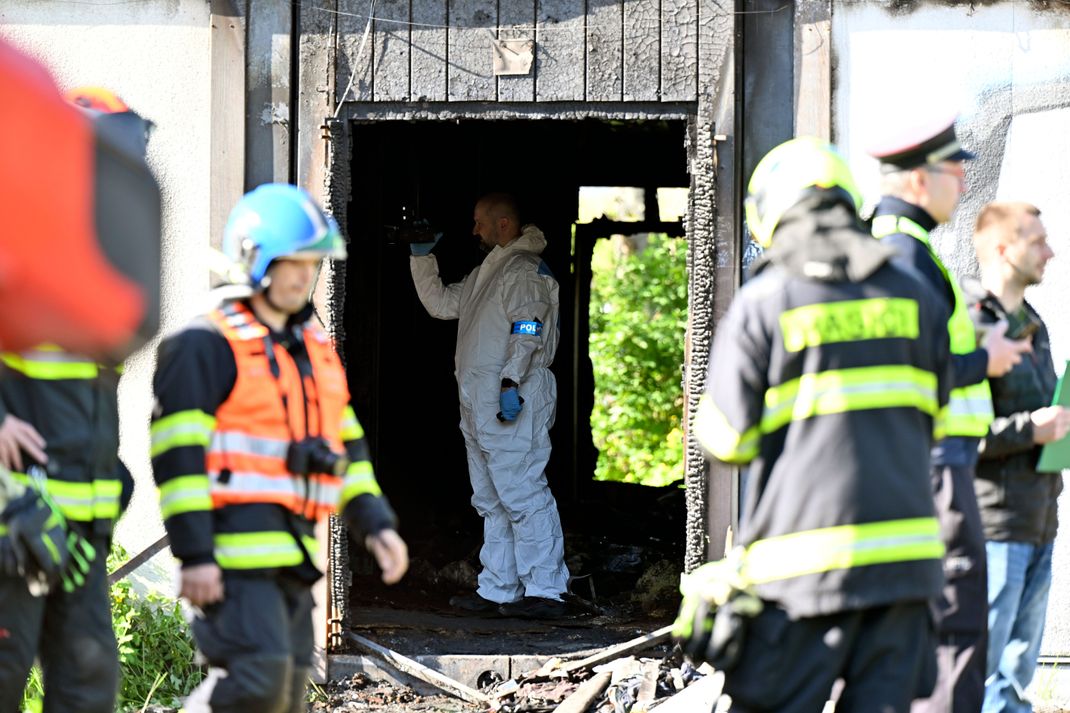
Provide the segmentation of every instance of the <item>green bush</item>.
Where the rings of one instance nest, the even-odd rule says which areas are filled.
[[[137,595],[129,581],[123,580],[111,586],[111,616],[117,642],[120,665],[120,687],[117,705],[117,711],[138,711],[148,705],[180,707],[181,701],[203,678],[204,670],[193,663],[195,649],[190,631],[177,600],[154,593]],[[21,710],[33,713],[40,713],[42,704],[42,681],[39,668],[35,666],[30,674]],[[108,560],[108,571],[113,570],[127,559],[127,553],[116,544]]]
[[[687,314],[686,242],[663,235],[650,235],[645,247],[638,251],[632,242],[621,237],[598,241],[593,253],[590,310],[590,350],[595,380],[595,402],[591,417],[592,437],[600,453],[594,478],[662,486],[683,478],[683,395],[681,381]]]

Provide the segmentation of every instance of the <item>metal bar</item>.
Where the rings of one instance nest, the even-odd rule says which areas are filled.
[[[108,584],[111,585],[127,576],[146,562],[163,549],[169,545],[169,539],[166,534],[138,554],[128,560],[108,575]]]

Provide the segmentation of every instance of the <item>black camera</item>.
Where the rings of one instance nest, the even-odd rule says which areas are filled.
[[[1008,324],[1006,334],[1007,338],[1016,340],[1031,339],[1039,328],[1039,323],[1035,321],[1030,313],[1023,308],[1013,314],[1007,313],[1006,317]]]
[[[406,206],[401,207],[401,219],[399,225],[384,225],[383,228],[387,238],[387,243],[391,245],[401,243],[407,245],[413,243],[422,243],[435,242],[437,232],[428,219],[410,217]]]
[[[324,438],[307,438],[300,441],[291,442],[287,452],[286,463],[287,469],[292,473],[305,476],[315,473],[330,473],[342,478],[348,468],[350,461],[347,455],[335,452]]]

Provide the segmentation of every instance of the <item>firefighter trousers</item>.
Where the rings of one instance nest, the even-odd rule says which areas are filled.
[[[184,710],[193,713],[207,710],[213,713],[303,713],[308,674],[313,649],[312,596],[309,584],[284,575],[264,576],[244,576],[224,573],[224,601],[206,608],[204,615],[193,620],[192,629],[199,649],[214,670],[190,697]]]
[[[926,602],[910,602],[791,621],[784,610],[768,601],[762,612],[747,625],[740,661],[726,674],[724,691],[732,697],[731,713],[817,713],[822,710],[838,678],[845,683],[836,705],[836,713],[907,713],[912,699],[931,690],[935,676],[935,637],[930,610]]]
[[[105,556],[108,542],[102,538],[91,541],[99,555],[91,565],[85,585],[68,594],[58,585],[47,596],[35,597],[31,595],[23,578],[0,577],[0,713],[17,713],[34,657],[40,661],[44,683],[44,713],[113,713],[118,689],[119,673],[118,653],[111,620]]]
[[[946,551],[944,559],[945,584],[938,607],[939,646],[937,650],[938,680],[932,696],[915,702],[912,713],[979,713],[983,701],[986,670],[988,603],[987,596],[987,565],[984,535],[974,488],[974,468],[966,466],[934,466],[932,474],[934,500]]]

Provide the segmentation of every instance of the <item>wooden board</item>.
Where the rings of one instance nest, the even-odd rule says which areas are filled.
[[[370,0],[349,0],[337,18],[338,45],[337,64],[337,83],[336,92],[340,100],[353,101],[371,101],[373,97],[374,37],[370,32],[374,27],[370,28],[367,40],[363,41],[368,22],[368,17],[371,6]],[[345,94],[346,87],[351,85],[349,92]],[[302,33],[306,28],[302,24]]]
[[[243,194],[245,165],[244,149],[245,64],[245,30],[242,17],[242,10],[234,0],[212,0],[211,5],[211,125],[210,138],[210,207],[209,226],[210,245],[220,249],[225,224],[231,209]]]
[[[831,114],[832,100],[831,77],[831,9],[828,0],[803,0],[795,4],[795,33],[794,70],[796,94],[795,99],[795,134],[816,136],[827,140],[831,140]]]
[[[591,101],[621,101],[623,89],[623,0],[588,0],[586,47],[586,100]]]
[[[660,27],[659,0],[625,0],[623,8],[623,101],[656,101],[659,97],[661,40]]]
[[[540,0],[537,11],[536,60],[536,101],[559,101],[580,100],[584,99],[585,70],[584,65],[585,42],[584,37],[584,0]]]
[[[246,15],[247,31],[246,35],[247,51],[245,55],[246,70],[245,165],[245,191],[268,182],[285,182],[289,180],[290,146],[290,92],[291,48],[290,44],[292,17],[289,0],[250,0],[250,11]]]
[[[491,40],[495,37],[497,28],[497,0],[449,0],[448,61],[447,79],[448,85],[448,100],[453,101],[492,101],[496,99],[497,85],[492,70],[492,57]]]
[[[374,38],[374,77],[373,81],[374,97],[375,101],[405,101],[409,99],[410,49],[409,25],[410,19],[409,0],[377,0],[375,5]]]
[[[734,524],[738,496],[736,468],[717,461],[707,462],[690,426],[695,408],[705,387],[709,352],[716,323],[720,320],[737,291],[741,275],[736,167],[740,149],[734,122],[736,92],[734,62],[736,17],[718,0],[699,0],[699,90],[698,113],[689,124],[689,159],[692,175],[689,229],[691,308],[688,315],[686,407],[686,478],[688,486],[688,524],[684,566],[690,570],[706,561],[723,557],[727,529]]]
[[[411,0],[411,19],[413,24],[410,34],[410,96],[415,101],[444,101],[447,97],[447,0]]]
[[[698,63],[698,21],[696,0],[662,0],[661,33],[661,90],[660,97],[662,101],[694,101],[697,97]]]
[[[534,39],[536,19],[536,0],[512,0],[499,4],[499,39]],[[529,75],[501,76],[497,77],[498,93],[498,100],[505,102],[529,102],[535,99],[535,67]]]

